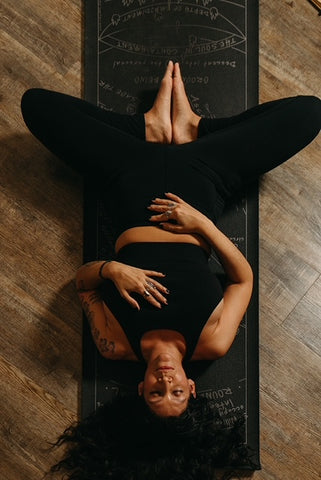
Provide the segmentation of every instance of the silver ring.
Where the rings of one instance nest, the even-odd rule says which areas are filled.
[[[151,282],[149,281],[148,280],[147,285],[154,289],[157,287]]]
[[[172,210],[167,210],[165,213],[166,217],[169,218],[172,213]]]
[[[146,296],[146,297],[150,296],[150,294],[146,288],[144,291],[144,296]]]
[[[175,207],[176,204],[173,202],[169,202],[168,205],[170,207]]]

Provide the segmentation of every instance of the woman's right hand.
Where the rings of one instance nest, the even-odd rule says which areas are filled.
[[[146,301],[158,308],[163,307],[161,306],[168,303],[165,295],[169,293],[166,287],[152,277],[164,278],[165,274],[156,271],[140,269],[117,261],[111,261],[104,267],[104,278],[112,280],[122,297],[134,308],[140,309],[139,303],[132,297],[131,293],[137,293],[143,296]]]
[[[156,198],[148,208],[149,210],[153,211],[153,215],[150,217],[150,221],[161,225],[163,229],[174,233],[189,234],[202,234],[202,226],[212,223],[210,219],[203,214],[198,210],[173,193],[166,193],[166,198]],[[176,223],[172,223],[173,220]]]

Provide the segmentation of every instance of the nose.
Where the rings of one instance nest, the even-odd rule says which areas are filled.
[[[157,380],[160,384],[161,383],[165,380],[167,380],[169,384],[170,383],[171,383],[173,379],[173,377],[164,372],[165,373],[160,373],[158,376]]]

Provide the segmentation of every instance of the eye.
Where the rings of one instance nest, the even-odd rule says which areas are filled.
[[[183,390],[174,390],[174,392],[173,392],[175,396],[180,396],[183,392]]]
[[[151,391],[150,394],[152,396],[159,396],[160,394],[160,392],[158,391]]]

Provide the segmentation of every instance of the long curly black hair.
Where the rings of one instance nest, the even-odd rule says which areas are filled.
[[[179,417],[161,417],[154,414],[140,397],[121,397],[100,407],[88,417],[67,428],[54,445],[59,446],[64,445],[66,449],[64,456],[50,471],[51,475],[59,473],[64,474],[63,478],[72,480],[213,480],[216,468],[233,467],[251,468],[251,456],[244,442],[244,419],[240,418],[231,429],[223,428],[221,419],[211,401],[203,397],[191,398],[187,408]]]

